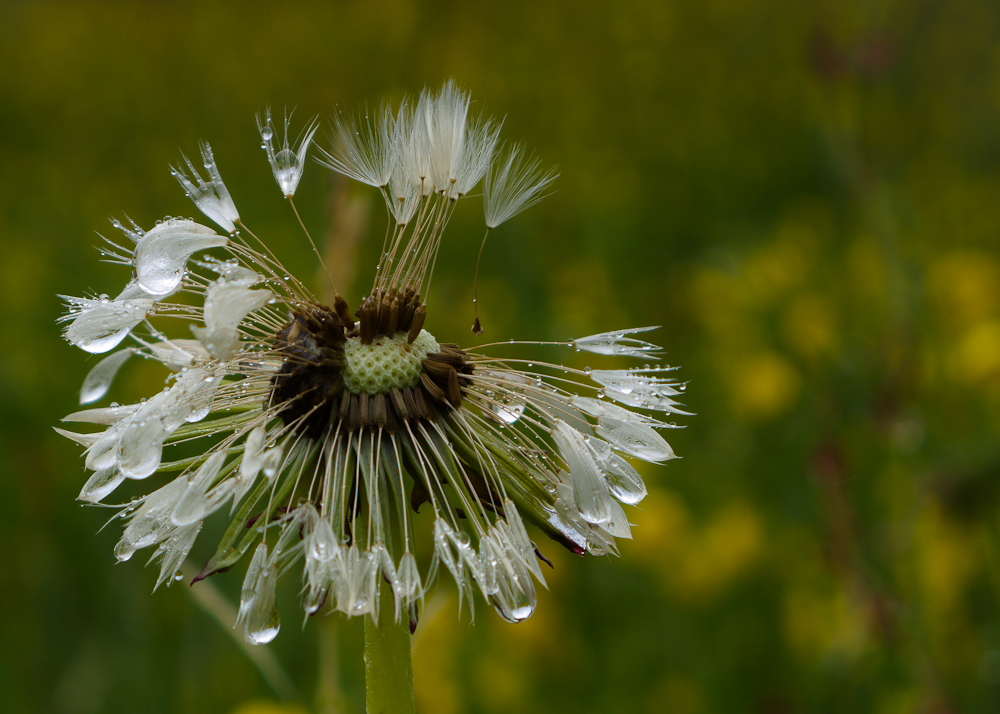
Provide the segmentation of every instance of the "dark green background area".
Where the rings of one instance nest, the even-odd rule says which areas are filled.
[[[447,581],[431,593],[413,649],[418,704],[424,712],[878,712],[995,712],[1000,693],[1000,5],[990,0],[890,2],[662,0],[646,2],[5,3],[0,13],[0,282],[5,345],[0,351],[0,612],[0,709],[8,713],[361,711],[360,623],[332,616],[300,626],[299,583],[287,577],[279,594],[285,625],[269,651],[292,683],[276,692],[205,601],[212,595],[234,606],[244,566],[189,589],[185,583],[150,594],[157,575],[141,555],[116,565],[111,551],[121,532],[110,511],[82,507],[74,500],[86,477],[79,448],[50,430],[75,404],[80,382],[95,361],[60,339],[58,294],[116,293],[128,278],[123,268],[98,262],[95,231],[109,235],[108,217],[128,215],[147,228],[166,215],[196,216],[167,167],[207,139],[244,219],[300,277],[319,288],[321,273],[270,175],[252,117],[265,108],[296,107],[295,121],[401,98],[453,78],[473,95],[476,108],[506,118],[503,137],[523,141],[562,173],[553,196],[494,232],[486,248],[478,293],[488,338],[559,340],[635,325],[664,325],[654,336],[689,385],[685,429],[666,433],[682,460],[643,469],[651,496],[630,513],[636,540],[621,543],[621,558],[576,558],[546,546],[556,566],[534,616],[525,625],[505,625],[480,601],[472,624]],[[384,227],[378,198],[310,164],[296,198],[308,227],[331,243],[356,300],[370,280]],[[428,327],[441,339],[470,344],[472,276],[481,233],[480,207],[471,199],[449,228],[434,278]],[[162,388],[163,373],[133,364],[120,376],[113,399],[136,399]],[[579,366],[605,364],[566,349],[542,356]],[[191,554],[197,566],[213,546],[208,537]],[[342,241],[351,231],[363,239],[353,254]]]

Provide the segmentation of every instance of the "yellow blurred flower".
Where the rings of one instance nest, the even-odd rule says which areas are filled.
[[[760,515],[753,507],[745,503],[735,503],[722,507],[699,533],[692,534],[671,570],[669,578],[672,590],[683,599],[693,602],[706,601],[718,595],[735,580],[752,568],[759,558],[763,544],[763,526]]]
[[[919,577],[923,592],[928,624],[939,635],[947,635],[947,630],[956,624],[952,616],[961,606],[961,598],[979,564],[976,555],[977,549],[972,535],[955,522],[945,517],[935,504],[921,511],[915,534],[918,550]]]
[[[660,574],[669,590],[683,600],[693,602],[711,600],[759,562],[764,540],[762,517],[750,504],[738,502],[725,505],[713,514],[704,526],[692,525],[690,513],[684,504],[673,494],[657,490],[648,495],[635,519],[646,537],[628,545],[623,554],[626,559],[635,558]]]
[[[1000,270],[994,257],[986,253],[972,250],[955,250],[940,257],[931,264],[928,274],[928,285],[929,297],[948,329],[957,330],[967,329],[974,323],[996,315],[1000,306]]]
[[[732,361],[730,366],[731,396],[733,409],[736,413],[753,420],[764,420],[777,416],[790,407],[800,390],[801,380],[799,373],[787,359],[775,352],[767,351],[752,355],[745,355]]]
[[[953,378],[957,381],[971,384],[975,384],[1000,375],[1000,320],[988,320],[977,323],[967,330],[953,347],[949,362]]]
[[[681,546],[688,538],[690,515],[684,503],[674,494],[661,488],[655,488],[649,492],[647,496],[631,516],[637,531],[642,533],[643,537],[633,541],[624,548],[622,554],[626,561],[634,559],[644,563],[656,565],[672,559]]]

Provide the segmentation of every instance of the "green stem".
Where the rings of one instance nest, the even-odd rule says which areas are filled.
[[[395,622],[392,589],[383,583],[380,595],[378,623],[369,615],[365,615],[365,663],[367,714],[413,714],[415,710],[410,644],[409,619],[404,615],[399,623]]]

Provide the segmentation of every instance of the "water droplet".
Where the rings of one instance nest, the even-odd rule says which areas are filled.
[[[509,620],[512,622],[519,622],[525,620],[531,616],[535,608],[533,604],[527,604],[522,606],[511,609]],[[501,617],[506,617],[501,612]]]
[[[277,635],[280,629],[280,619],[277,608],[273,608],[267,621],[259,626],[251,629],[248,625],[246,632],[246,637],[249,642],[253,644],[265,644],[272,641]]]
[[[288,149],[284,149],[276,154],[274,161],[276,166],[277,166],[281,169],[291,169],[297,167],[297,157],[295,153]]]

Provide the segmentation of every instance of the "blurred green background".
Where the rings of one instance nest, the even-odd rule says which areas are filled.
[[[534,617],[521,626],[504,625],[481,601],[471,625],[447,583],[430,598],[413,647],[418,705],[423,712],[878,712],[996,712],[1000,697],[1000,5],[992,0],[864,2],[836,0],[436,3],[370,0],[363,3],[4,3],[0,18],[0,289],[7,346],[0,353],[0,542],[6,562],[0,570],[0,708],[5,712],[239,712],[361,711],[363,698],[360,623],[330,616],[301,627],[294,577],[278,592],[286,623],[275,643],[249,657],[219,620],[237,599],[243,571],[151,593],[157,570],[113,561],[118,524],[97,532],[111,514],[74,502],[86,476],[78,449],[49,428],[73,408],[80,382],[94,361],[59,338],[57,294],[114,293],[126,280],[122,269],[97,262],[95,230],[109,234],[108,217],[127,214],[146,227],[166,215],[196,215],[166,168],[207,138],[247,224],[266,237],[296,275],[318,279],[316,266],[269,174],[252,116],[265,107],[297,107],[296,119],[393,100],[453,77],[489,112],[507,117],[503,136],[524,141],[563,172],[553,196],[495,232],[486,248],[479,295],[488,338],[563,339],[634,325],[663,324],[656,337],[689,384],[687,429],[666,434],[682,460],[643,470],[652,492],[632,515],[636,540],[622,543],[621,558],[578,558],[545,545],[556,566]],[[355,278],[354,299],[369,282],[383,226],[379,203],[311,164],[296,199],[307,223],[345,257],[334,269]],[[470,344],[472,278],[482,219],[475,203],[456,216],[435,275],[429,326],[439,337]],[[163,374],[134,368],[121,376],[114,398],[136,398],[161,388]],[[214,544],[204,538],[192,554],[198,565]]]

